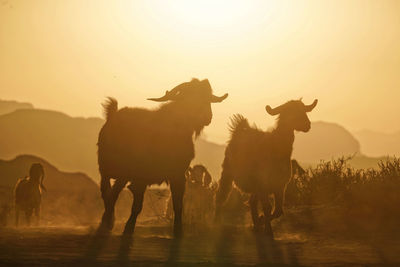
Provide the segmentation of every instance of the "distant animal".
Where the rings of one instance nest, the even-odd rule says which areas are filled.
[[[186,181],[185,192],[183,200],[183,218],[185,219],[186,223],[191,225],[196,224],[205,224],[205,218],[208,214],[213,203],[213,195],[214,193],[210,187],[210,185],[212,178],[206,167],[202,165],[198,164],[188,168],[185,175],[186,177]],[[167,203],[166,214],[166,218],[171,219],[173,214],[172,209],[172,199],[170,198]]]
[[[101,191],[105,209],[99,229],[108,231],[113,228],[114,218],[114,207],[119,194],[124,187],[129,183],[128,189],[135,195],[131,214],[125,226],[124,234],[129,236],[133,233],[137,218],[142,209],[144,192],[148,185],[159,184],[166,182],[170,184],[173,202],[174,216],[174,234],[180,236],[182,229],[182,201],[185,189],[185,173],[194,156],[194,148],[193,137],[199,136],[203,128],[211,123],[212,117],[211,103],[222,102],[228,95],[220,97],[213,95],[211,86],[208,80],[191,79],[191,81],[180,84],[160,98],[150,98],[149,100],[160,102],[169,102],[154,110],[139,108],[125,108],[118,110],[117,100],[111,98],[103,105],[106,117],[106,122],[100,131],[98,141],[98,161],[101,178]],[[116,179],[111,187],[110,179]]]
[[[195,183],[198,183],[204,186],[209,186],[209,183],[210,185],[212,179],[210,174],[207,169],[207,168],[200,164],[198,164],[196,165],[188,168],[187,173],[187,179]]]
[[[189,184],[188,189],[189,189],[184,198],[184,216],[189,219],[189,223],[193,225],[195,224],[200,225],[207,225],[209,217],[212,217],[213,212],[214,192],[210,186],[212,178],[206,167],[202,165],[195,165],[189,169],[189,181],[193,181]]]
[[[292,178],[295,175],[302,175],[306,173],[306,171],[301,167],[297,161],[298,160],[293,159],[291,160],[292,174]]]
[[[15,223],[18,227],[19,219],[19,212],[21,211],[25,213],[26,219],[27,224],[30,225],[32,213],[34,212],[36,219],[36,223],[39,224],[40,219],[41,199],[42,191],[47,191],[43,183],[45,173],[43,167],[40,163],[35,163],[31,165],[29,172],[29,177],[26,177],[17,181],[14,192],[15,202]]]
[[[234,115],[230,125],[231,137],[225,152],[225,157],[222,165],[223,169],[216,197],[216,212],[215,217],[217,221],[220,220],[221,209],[232,187],[232,181],[241,190],[250,194],[250,205],[252,218],[255,229],[261,230],[264,222],[264,229],[266,233],[272,235],[272,231],[270,221],[274,218],[280,217],[283,213],[283,205],[285,189],[292,175],[292,168],[291,157],[294,139],[294,131],[308,132],[312,126],[306,113],[313,110],[317,104],[317,99],[310,105],[306,105],[301,100],[291,101],[272,109],[268,104],[265,109],[271,116],[279,115],[276,128],[271,131],[266,132],[261,130],[256,127],[251,127],[246,119],[241,115]],[[258,201],[261,201],[265,220],[263,222],[258,215]],[[271,215],[272,207],[267,196],[273,194],[275,206]]]
[[[292,171],[292,176],[290,180],[287,184],[286,186],[284,200],[285,198],[285,206],[295,206],[301,194],[301,191],[299,187],[299,183],[296,182],[296,179],[298,179],[302,176],[303,176],[307,173],[299,164],[295,159],[291,159]]]

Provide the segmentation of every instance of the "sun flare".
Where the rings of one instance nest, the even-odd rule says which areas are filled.
[[[210,0],[196,1],[174,0],[167,3],[164,1],[149,1],[146,6],[152,10],[155,20],[169,31],[183,34],[187,37],[191,33],[198,35],[215,37],[216,35],[222,38],[229,35],[235,35],[242,34],[249,31],[262,21],[269,18],[273,13],[273,8],[265,9],[261,12],[261,7],[267,5],[273,7],[272,2],[250,1],[214,1]]]

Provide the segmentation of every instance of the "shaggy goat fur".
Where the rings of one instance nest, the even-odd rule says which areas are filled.
[[[241,115],[234,115],[230,125],[231,137],[225,152],[225,156],[223,164],[223,169],[216,198],[216,219],[219,219],[221,206],[222,206],[231,190],[233,181],[240,190],[251,194],[250,204],[254,226],[258,227],[261,223],[258,216],[258,210],[257,205],[258,201],[262,201],[265,220],[265,230],[270,233],[270,220],[280,216],[283,212],[283,198],[286,185],[291,177],[291,157],[295,130],[306,132],[310,130],[310,122],[305,112],[311,111],[316,106],[317,100],[311,106],[306,106],[300,101],[290,101],[285,104],[273,109],[268,106],[266,108],[268,113],[272,115],[279,115],[276,128],[268,132],[263,131],[255,127],[251,127],[246,119]],[[273,214],[271,214],[271,206],[268,199],[268,194],[273,194],[275,201],[275,208]]]
[[[157,110],[151,110],[139,108],[125,108],[118,110],[116,100],[111,98],[104,105],[105,114],[107,119],[99,134],[98,145],[98,160],[101,177],[101,191],[105,206],[101,227],[105,230],[111,230],[114,222],[114,206],[120,192],[126,184],[131,183],[128,187],[134,195],[134,201],[131,215],[125,227],[124,234],[133,234],[137,217],[141,211],[143,203],[143,195],[147,186],[165,182],[170,183],[173,200],[175,217],[174,224],[175,233],[179,234],[181,230],[181,219],[182,201],[185,185],[185,172],[194,156],[193,135],[198,136],[204,127],[210,124],[212,118],[211,103],[223,101],[227,96],[219,97],[212,95],[212,90],[208,80],[201,81],[194,79],[190,82],[184,83],[167,92],[163,97],[149,100],[161,102],[171,100],[171,102],[161,105]],[[114,184],[111,188],[110,179],[116,179]]]
[[[18,227],[19,219],[19,212],[21,211],[25,212],[26,220],[28,225],[30,224],[30,220],[33,212],[34,211],[37,220],[37,224],[39,224],[40,215],[41,197],[42,190],[46,190],[43,184],[44,174],[43,165],[36,163],[31,165],[29,178],[28,176],[23,179],[19,179],[16,184],[14,191],[15,203],[15,213],[16,219],[15,223]]]

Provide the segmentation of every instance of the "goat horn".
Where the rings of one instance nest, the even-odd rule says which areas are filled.
[[[270,107],[272,106],[267,105],[265,108],[268,114],[273,115],[271,116],[278,115],[280,112],[280,108],[279,108],[280,106],[273,109],[273,108]]]
[[[169,94],[171,93],[167,90],[164,96],[163,96],[159,98],[150,98],[146,99],[149,100],[159,102],[164,102],[170,100]]]
[[[213,95],[212,95],[211,99],[211,103],[219,103],[226,99],[228,97],[228,93],[224,94],[224,95],[220,97]]]
[[[174,89],[178,89],[176,88],[175,88],[170,91],[167,90],[164,96],[163,96],[159,98],[148,98],[148,100],[156,101],[157,102],[163,102],[171,100],[175,100],[177,95],[179,94],[179,91]]]
[[[159,98],[148,98],[148,100],[150,100],[158,102],[163,102],[171,100],[176,100],[176,96],[178,96],[181,90],[189,86],[190,83],[189,82],[185,82],[175,87],[171,90],[169,91],[167,90],[164,96]]]
[[[318,101],[316,98],[313,103],[310,105],[305,105],[305,111],[308,112],[312,111],[315,107],[317,105]]]

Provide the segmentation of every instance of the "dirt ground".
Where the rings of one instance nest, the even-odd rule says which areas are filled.
[[[172,239],[170,227],[137,227],[132,240],[125,240],[121,238],[121,226],[115,228],[114,234],[106,236],[96,235],[94,228],[83,227],[79,228],[59,227],[6,228],[0,230],[0,266],[7,266],[106,266],[120,265],[137,266],[163,266],[167,264],[182,266],[260,265],[283,266],[359,266],[372,265],[376,266],[400,264],[400,241],[392,236],[381,237],[360,238],[327,234],[306,233],[302,232],[294,233],[289,233],[277,230],[273,241],[268,240],[263,234],[255,233],[248,227],[223,227],[205,230],[199,232],[187,231],[184,237],[180,240]]]

